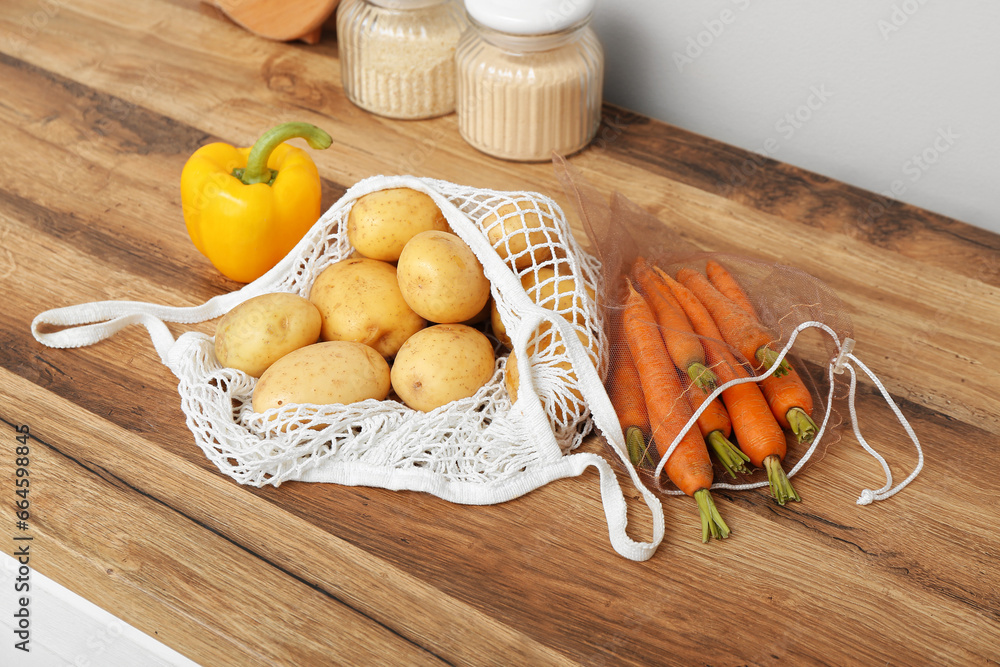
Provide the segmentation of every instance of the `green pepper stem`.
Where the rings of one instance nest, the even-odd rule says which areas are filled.
[[[270,155],[281,143],[293,138],[304,138],[311,148],[318,149],[324,149],[332,145],[332,137],[325,131],[311,124],[303,122],[287,122],[270,129],[261,136],[253,146],[249,154],[247,164],[242,173],[239,177],[244,184],[269,183],[274,179],[275,174],[267,166]]]
[[[702,527],[702,539],[703,543],[707,543],[711,538],[719,539],[723,539],[729,536],[730,530],[722,518],[715,505],[712,497],[708,489],[700,489],[694,493],[694,497],[699,507]]]

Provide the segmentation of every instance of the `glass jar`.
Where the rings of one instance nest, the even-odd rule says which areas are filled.
[[[461,6],[453,0],[344,0],[338,6],[336,24],[344,91],[351,102],[372,113],[397,119],[421,119],[447,114],[455,110],[455,73],[454,56],[457,43],[468,24]]]
[[[604,51],[590,24],[596,0],[464,0],[470,24],[460,42],[456,54],[458,85],[457,109],[460,133],[470,145],[491,156],[518,161],[543,161],[551,159],[552,153],[568,155],[582,149],[593,139],[600,123],[604,66]]]

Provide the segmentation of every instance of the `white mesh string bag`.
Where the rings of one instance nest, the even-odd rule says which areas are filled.
[[[531,192],[497,192],[412,176],[377,176],[359,182],[331,207],[287,256],[268,273],[239,290],[214,297],[200,306],[184,308],[129,301],[108,301],[64,307],[42,313],[31,324],[36,340],[53,347],[76,347],[97,343],[129,324],[144,324],[163,363],[177,375],[181,406],[196,443],[221,472],[248,486],[278,485],[288,481],[321,482],[427,492],[457,504],[490,504],[509,501],[556,479],[580,475],[590,465],[598,469],[611,543],[621,555],[634,560],[648,560],[664,537],[661,502],[641,482],[626,453],[617,420],[601,381],[607,365],[607,341],[596,298],[601,292],[598,262],[577,244],[559,206],[546,196]],[[214,337],[190,330],[175,339],[165,322],[194,323],[217,318],[251,297],[270,292],[289,292],[307,297],[313,281],[327,266],[352,254],[345,223],[352,204],[367,193],[404,186],[428,194],[440,208],[454,232],[469,245],[482,264],[514,355],[498,355],[493,378],[472,396],[423,414],[395,400],[369,400],[347,405],[289,405],[255,414],[251,401],[256,379],[240,371],[222,367],[214,355]],[[597,453],[576,451],[596,423],[605,433],[653,514],[652,541],[638,542],[627,535],[625,499],[612,465]],[[521,279],[530,273],[538,291],[570,278],[577,289],[573,299],[536,303],[524,290]],[[516,358],[518,375],[514,402],[504,383],[508,360]]]

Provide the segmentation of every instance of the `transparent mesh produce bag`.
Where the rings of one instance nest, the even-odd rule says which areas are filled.
[[[146,326],[162,362],[177,376],[181,405],[196,443],[220,471],[246,486],[279,485],[287,481],[324,482],[427,492],[459,504],[490,504],[511,500],[553,480],[582,474],[590,466],[596,466],[612,544],[621,555],[634,560],[649,559],[664,535],[663,516],[659,498],[642,484],[636,468],[628,468],[654,518],[650,542],[633,541],[626,533],[626,503],[614,467],[600,454],[576,450],[593,429],[591,406],[597,404],[604,415],[612,414],[603,383],[608,357],[606,327],[596,298],[603,292],[601,265],[575,241],[561,209],[548,197],[534,192],[499,192],[409,176],[377,176],[359,182],[325,213],[294,249],[268,273],[239,290],[214,297],[200,306],[184,308],[138,302],[107,301],[56,308],[36,316],[31,328],[38,342],[54,347],[75,347],[97,343],[132,323]],[[287,292],[307,296],[314,280],[324,268],[352,254],[346,228],[348,212],[360,197],[379,190],[403,187],[426,193],[438,205],[452,229],[473,250],[483,266],[510,353],[498,342],[494,377],[474,395],[425,413],[413,410],[396,400],[369,400],[348,405],[288,405],[255,414],[251,401],[256,378],[221,365],[214,354],[213,337],[193,330],[175,337],[166,323],[197,323],[220,317],[249,298],[269,292]]]
[[[779,503],[797,499],[793,478],[822,457],[823,452],[840,438],[838,428],[844,421],[835,409],[835,399],[846,397],[850,421],[859,443],[881,464],[887,481],[879,490],[863,489],[857,502],[864,505],[893,496],[919,474],[924,460],[918,437],[874,373],[853,354],[854,332],[846,306],[825,283],[801,270],[740,255],[706,252],[693,247],[666,225],[618,193],[605,198],[563,159],[555,158],[556,171],[579,216],[600,262],[604,292],[600,301],[609,342],[606,387],[615,415],[595,414],[595,422],[625,467],[637,467],[643,480],[662,494],[681,494],[707,484],[709,489],[745,490],[769,485]],[[859,430],[854,402],[858,369],[864,372],[878,388],[913,443],[918,457],[915,469],[895,487],[888,463],[866,441]],[[676,451],[686,458],[698,440],[706,454],[691,458],[683,471],[675,471],[667,461]],[[668,376],[655,370],[659,359],[672,369]],[[836,381],[847,373],[849,383]]]

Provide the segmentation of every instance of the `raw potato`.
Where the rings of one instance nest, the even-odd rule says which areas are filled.
[[[272,364],[259,379],[253,392],[252,405],[255,413],[291,404],[347,404],[368,399],[384,400],[388,396],[391,386],[389,365],[384,358],[371,347],[360,343],[344,341],[316,343],[291,352]]]
[[[505,366],[504,382],[512,403],[517,403],[518,395],[520,372],[517,366],[518,362],[515,351],[511,351],[508,356]]]
[[[484,323],[490,320],[491,314],[491,310],[493,307],[493,302],[492,298],[488,298],[486,303],[477,315],[469,319],[462,322],[461,323],[473,326]]]
[[[491,301],[490,320],[493,333],[501,344],[509,350],[512,349],[512,343],[506,330],[506,327],[503,322],[495,300]]]
[[[352,341],[370,345],[386,358],[393,357],[407,338],[426,326],[426,321],[409,307],[400,292],[396,267],[389,263],[368,258],[347,258],[327,267],[315,280],[308,298],[318,307],[323,319],[321,337],[324,341]]]
[[[484,274],[482,266],[472,251],[461,238],[454,234],[440,231],[425,231],[413,237],[404,248],[397,265],[397,275],[399,287],[406,302],[417,313],[428,321],[436,323],[460,323],[476,317],[486,305],[490,295],[490,283]]]
[[[567,352],[559,334],[554,331],[547,331],[552,328],[547,322],[543,322],[539,329],[544,333],[533,343],[528,343],[527,352],[530,360],[540,350],[546,350],[553,342],[555,336],[554,347],[549,354],[563,356]],[[559,381],[571,386],[570,393],[579,403],[583,401],[583,395],[576,386],[578,378],[569,361],[547,362],[543,360],[535,359],[534,363],[544,363],[558,372]],[[506,362],[504,382],[512,403],[517,401],[519,381],[519,371],[515,352],[511,351]],[[543,404],[550,408],[557,421],[563,422],[568,414],[566,408],[571,408],[572,404],[563,405],[563,401],[554,400],[554,394],[546,395],[547,389],[541,386]],[[596,361],[598,352],[596,339],[577,329],[576,334],[584,347],[590,350],[589,358],[593,365]]]
[[[216,328],[214,345],[217,359],[223,366],[240,370],[254,377],[258,377],[272,364],[285,355],[299,348],[317,342],[320,336],[321,316],[315,305],[305,298],[291,293],[268,293],[251,298],[235,307],[222,317]]]
[[[430,196],[409,188],[392,188],[371,193],[360,198],[354,203],[348,217],[348,237],[352,246],[363,256],[390,262],[397,261],[404,246],[415,235],[426,230],[450,231],[450,227],[439,209]]]
[[[413,409],[426,412],[456,400],[474,395],[493,376],[495,361],[492,344],[482,332],[463,324],[440,324],[428,327],[410,338],[399,351],[391,370],[392,387],[403,402]]]
[[[534,303],[560,314],[571,323],[583,324],[582,315],[586,310],[587,304],[585,296],[577,291],[577,285],[568,265],[563,262],[555,266],[547,265],[526,273],[521,279],[522,287]],[[592,302],[595,298],[595,292],[590,286],[586,286],[586,296]]]
[[[595,291],[590,286],[586,286],[586,296],[578,291],[576,281],[566,263],[558,263],[554,266],[547,265],[526,273],[521,279],[522,287],[534,303],[559,314],[571,324],[586,325],[582,318],[587,305],[585,298],[593,301],[596,297]],[[578,378],[569,361],[565,360],[552,362],[545,361],[544,357],[565,355],[566,349],[560,335],[548,321],[542,321],[538,327],[538,332],[526,349],[530,359],[540,350],[543,358],[534,363],[544,363],[558,372],[558,377],[567,384],[576,384]],[[516,403],[519,378],[516,354],[512,350],[506,364],[505,383],[512,401]],[[575,329],[577,336],[584,347],[589,350],[591,363],[595,363],[598,354],[597,341],[580,329]],[[558,421],[562,422],[566,412],[561,403],[555,402],[551,406]],[[584,400],[581,393],[574,385],[569,392],[579,401]]]
[[[480,225],[487,233],[488,239],[500,256],[519,272],[533,265],[538,265],[552,258],[551,242],[558,240],[558,231],[552,224],[542,219],[535,210],[526,210],[536,208],[533,203],[526,201],[505,204],[482,220]]]

